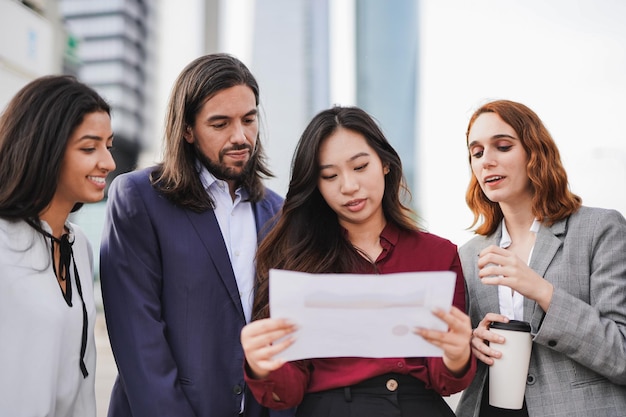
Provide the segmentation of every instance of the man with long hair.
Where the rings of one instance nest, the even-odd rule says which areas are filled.
[[[254,293],[255,255],[258,240],[264,233],[266,224],[280,209],[283,199],[264,186],[261,179],[271,176],[259,136],[259,89],[256,81],[246,66],[234,57],[224,54],[210,54],[194,60],[180,74],[172,90],[166,118],[163,162],[156,166],[118,176],[111,185],[101,249],[101,279],[107,326],[119,373],[111,397],[109,416],[243,416],[259,417],[265,412],[246,390],[243,375],[244,356],[239,339],[240,330],[250,319]]]

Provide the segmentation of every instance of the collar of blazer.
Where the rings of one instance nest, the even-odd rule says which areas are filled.
[[[208,254],[211,258],[216,271],[227,289],[231,299],[245,321],[243,309],[234,273],[230,261],[227,249],[221,234],[218,222],[213,210],[207,210],[201,213],[193,212],[189,210],[184,210],[197,233],[198,237],[204,246]]]
[[[554,223],[552,226],[547,227],[543,225],[539,228],[530,263],[530,267],[539,275],[545,278],[547,270],[563,243],[563,235],[565,234],[567,226],[567,218]],[[535,301],[525,298],[524,301],[524,320],[530,322],[534,332],[539,327],[545,314]]]

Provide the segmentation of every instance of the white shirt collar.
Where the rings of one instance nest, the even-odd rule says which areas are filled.
[[[504,218],[502,221],[502,234],[499,245],[502,248],[507,248],[512,244],[512,240],[506,226]],[[538,233],[541,223],[535,218],[529,230],[534,233]]]

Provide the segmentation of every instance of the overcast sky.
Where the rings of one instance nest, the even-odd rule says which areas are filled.
[[[487,100],[504,98],[522,102],[537,112],[556,140],[574,192],[580,195],[586,205],[615,208],[626,214],[626,136],[623,124],[626,113],[626,2],[620,0],[422,0],[420,12],[420,77],[418,85],[419,113],[416,117],[420,143],[417,151],[419,191],[414,197],[425,227],[461,245],[472,236],[466,229],[473,218],[465,204],[464,197],[469,175],[464,135],[469,117],[474,109]],[[202,51],[202,21],[202,12],[193,13],[189,10],[202,10],[202,0],[186,0],[183,8],[178,1],[164,0],[161,28],[163,57],[158,71],[163,87],[158,101],[164,108],[171,85],[182,68]],[[254,0],[231,0],[222,17],[236,21],[224,27],[233,29],[223,48],[245,59],[248,50]]]

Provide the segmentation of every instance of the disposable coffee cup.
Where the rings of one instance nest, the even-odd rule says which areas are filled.
[[[511,320],[507,323],[492,322],[490,326],[491,331],[506,338],[503,344],[491,342],[490,347],[503,353],[500,359],[494,357],[494,364],[489,367],[489,404],[494,407],[520,410],[523,404],[532,345],[530,324],[523,321]]]

